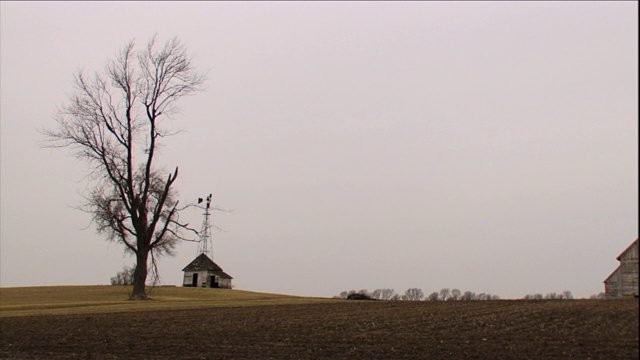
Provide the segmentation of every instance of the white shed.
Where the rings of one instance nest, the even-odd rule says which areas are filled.
[[[188,287],[226,288],[231,290],[232,286],[231,281],[233,278],[222,270],[222,268],[218,265],[204,253],[202,253],[183,269],[184,275],[183,286]]]

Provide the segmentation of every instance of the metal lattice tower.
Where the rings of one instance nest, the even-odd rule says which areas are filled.
[[[206,203],[204,217],[202,227],[200,233],[200,239],[198,247],[198,255],[203,253],[207,255],[210,259],[213,259],[212,250],[211,228],[210,221],[210,215],[209,211],[212,199],[212,194],[209,194],[206,199]],[[202,198],[198,198],[198,203],[202,202]]]

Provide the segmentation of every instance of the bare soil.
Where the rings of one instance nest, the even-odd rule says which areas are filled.
[[[341,301],[335,303],[238,307],[220,307],[205,309],[129,312],[102,314],[8,317],[0,318],[0,358],[7,359],[338,359],[639,359],[638,299],[620,300],[554,300],[536,301],[514,300],[457,302]]]

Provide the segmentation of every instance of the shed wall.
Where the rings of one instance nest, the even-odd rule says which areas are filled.
[[[211,277],[216,276],[217,282],[219,288],[225,288],[232,289],[231,279],[222,278],[217,276],[214,273],[206,271],[184,271],[183,286],[187,287],[191,287],[193,283],[193,275],[198,273],[197,287],[211,287]]]
[[[207,285],[207,271],[185,271],[184,274],[183,282],[183,286],[184,286],[188,287],[193,286],[193,275],[198,273],[198,277],[197,281],[198,283],[197,287],[206,287]]]
[[[227,279],[219,278],[218,280],[220,289],[221,288],[225,288],[230,289],[232,288],[231,282],[231,279]]]

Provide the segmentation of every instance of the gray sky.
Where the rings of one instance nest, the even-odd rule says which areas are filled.
[[[238,289],[302,295],[332,296],[346,290],[419,287],[427,293],[447,287],[521,299],[525,294],[570,291],[578,298],[604,291],[602,282],[618,265],[616,258],[638,235],[638,2],[408,2],[280,2],[274,3],[222,2],[60,2],[16,3],[2,1],[1,6],[1,229],[0,286],[103,284],[133,260],[95,234],[88,215],[73,208],[82,202],[87,166],[70,157],[65,150],[40,149],[37,129],[54,125],[52,116],[71,91],[72,74],[78,70],[97,71],[130,39],[142,47],[155,32],[163,40],[176,36],[187,45],[198,68],[209,71],[208,89],[179,103],[182,111],[173,121],[186,131],[167,141],[158,159],[168,167],[180,166],[178,189],[185,202],[214,193],[214,205],[234,211],[214,214],[212,223],[226,231],[213,233],[214,260],[233,276]],[[196,255],[197,245],[184,242],[175,257],[160,261],[164,284],[182,284],[182,270]],[[194,224],[201,224],[201,210],[184,214]]]

